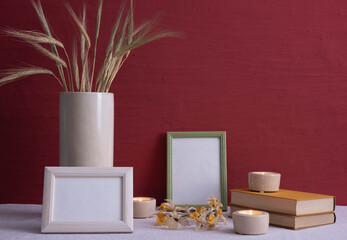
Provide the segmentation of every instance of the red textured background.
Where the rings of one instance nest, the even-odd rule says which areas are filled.
[[[227,130],[228,188],[247,187],[247,172],[254,170],[268,170],[282,173],[281,187],[285,188],[336,195],[338,204],[347,206],[347,186],[347,2],[334,0],[291,1],[217,0],[177,0],[173,1],[135,0],[135,19],[137,23],[150,18],[158,11],[162,13],[161,28],[183,31],[185,38],[160,40],[133,51],[117,77],[116,83],[112,87],[115,97],[115,166],[134,166],[134,196],[154,196],[161,202],[166,196],[166,140],[165,135],[167,131],[206,131]],[[35,76],[0,87],[0,203],[41,203],[44,165],[58,165],[58,99],[61,89],[53,77]],[[54,68],[54,64],[24,44],[2,36],[0,40],[0,68],[4,69],[24,63]],[[8,1],[0,0],[0,28],[9,27],[40,30],[40,25],[30,2],[25,0]],[[42,3],[47,16],[56,34],[69,48],[72,43],[73,24],[62,3],[57,0],[49,0]],[[121,1],[106,0],[99,44],[99,54],[104,52],[112,25]],[[88,2],[89,32],[93,32],[97,0]],[[71,1],[74,10],[81,6],[82,0]]]

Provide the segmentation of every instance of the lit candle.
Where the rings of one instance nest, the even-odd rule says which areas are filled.
[[[232,213],[233,222],[234,226],[234,230],[236,233],[243,234],[250,234],[255,235],[268,233],[267,232],[269,224],[269,215],[267,212],[251,210],[239,210],[241,211],[236,211]]]
[[[270,172],[265,172],[261,171],[263,172],[249,172],[248,177],[249,189],[253,191],[266,192],[275,192],[279,191],[280,181],[281,175],[280,173]]]
[[[263,213],[264,212],[252,210],[243,210],[238,212],[241,214],[255,215],[259,215]]]
[[[133,208],[134,218],[145,218],[152,217],[155,213],[156,203],[156,199],[147,197],[137,197],[133,198]]]

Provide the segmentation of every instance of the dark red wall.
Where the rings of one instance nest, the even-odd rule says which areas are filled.
[[[161,202],[166,196],[166,140],[165,135],[167,131],[204,131],[227,130],[228,188],[247,187],[247,173],[256,169],[282,172],[281,188],[292,189],[336,195],[338,204],[347,205],[346,185],[347,158],[347,1],[327,0],[302,1],[206,0],[176,1],[137,0],[135,4],[135,19],[137,23],[150,18],[158,11],[162,13],[161,28],[183,31],[186,37],[180,39],[166,39],[151,43],[133,52],[120,72],[112,89],[115,94],[115,166],[134,166],[134,196],[154,196]],[[58,97],[61,90],[57,82],[49,76],[35,76],[0,87],[0,203],[41,203],[44,166],[58,165]],[[24,63],[55,68],[53,64],[25,44],[0,36],[0,68],[4,69]],[[0,28],[8,27],[40,30],[39,22],[29,1],[24,0],[10,1],[0,0]],[[42,1],[48,18],[55,32],[68,48],[72,43],[73,24],[62,3],[56,0]],[[121,1],[105,0],[105,4],[99,50],[104,53],[110,30]],[[89,32],[93,32],[97,1],[88,1]],[[83,1],[71,1],[75,10]]]

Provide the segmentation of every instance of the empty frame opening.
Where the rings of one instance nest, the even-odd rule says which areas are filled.
[[[119,177],[55,177],[55,185],[53,188],[54,194],[52,221],[63,222],[75,221],[82,222],[111,222],[123,220],[123,213],[122,209],[123,201],[123,179]]]
[[[208,197],[212,195],[217,198],[221,199],[221,179],[220,160],[221,156],[220,149],[220,137],[204,137],[200,138],[172,138],[172,193],[173,201],[177,204],[196,204],[205,205]]]

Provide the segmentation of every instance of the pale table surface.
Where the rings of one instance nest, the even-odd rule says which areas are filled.
[[[130,234],[40,234],[41,218],[42,205],[12,204],[0,204],[0,240],[38,240],[42,239],[63,240],[67,239],[80,240],[88,239],[105,240],[110,239],[114,240],[121,239],[139,239],[152,240],[161,239],[197,239],[201,240],[224,239],[271,239],[286,239],[290,240],[295,239],[311,239],[316,240],[321,239],[328,240],[332,239],[337,240],[347,240],[347,206],[337,206],[335,211],[337,218],[336,224],[334,224],[294,231],[270,226],[267,234],[254,236],[244,235],[239,235],[234,233],[233,228],[232,219],[227,217],[227,212],[224,213],[228,221],[228,225],[224,226],[218,230],[208,231],[194,231],[194,226],[191,226],[186,229],[176,230],[170,230],[155,226],[155,217],[147,219],[134,219],[134,232]]]

